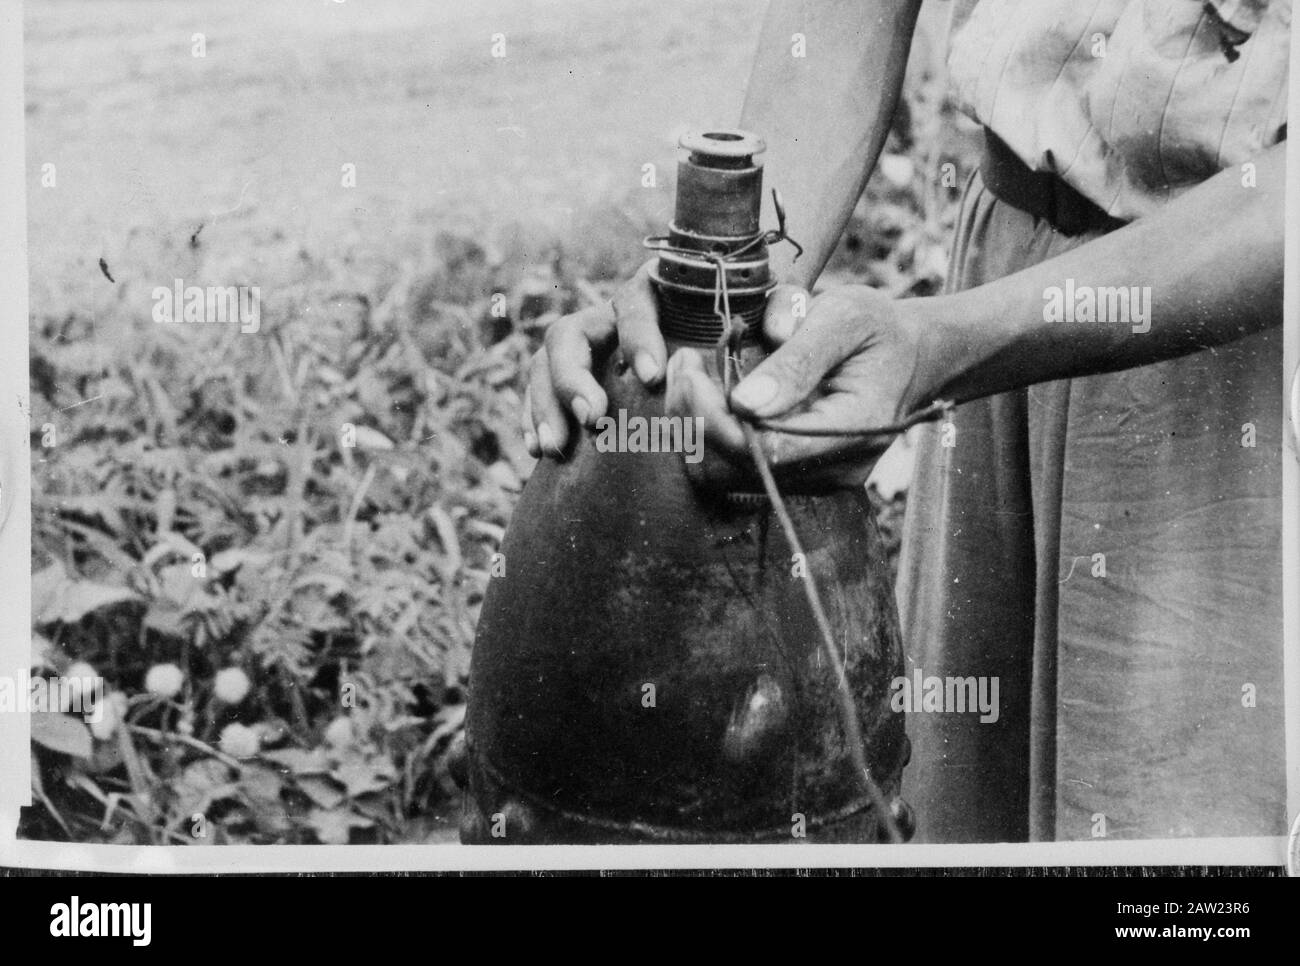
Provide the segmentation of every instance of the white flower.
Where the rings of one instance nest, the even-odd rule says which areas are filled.
[[[237,667],[228,667],[218,672],[215,677],[214,690],[216,697],[227,704],[236,705],[242,702],[247,695],[251,687],[251,683],[245,672]]]
[[[97,708],[95,713],[90,717],[88,724],[93,737],[101,741],[106,741],[112,738],[121,722],[127,706],[126,696],[119,692],[114,692],[104,698],[101,708]]]
[[[351,720],[345,716],[341,716],[334,719],[326,729],[324,737],[326,743],[335,748],[345,747],[353,742],[355,736]]]
[[[98,676],[95,668],[87,662],[81,661],[72,664],[66,671],[65,677],[72,679],[94,678]]]
[[[236,758],[247,758],[257,754],[260,748],[260,739],[256,731],[251,728],[238,723],[228,724],[222,731],[219,740],[220,747],[223,752]]]
[[[98,674],[94,667],[87,663],[79,661],[72,664],[62,676],[65,686],[60,687],[61,711],[67,712],[79,707],[86,707],[96,696],[96,681],[98,681]]]
[[[181,690],[184,680],[184,674],[181,669],[174,664],[158,664],[150,668],[146,675],[145,682],[145,687],[147,691],[157,696],[169,699],[175,697]]]
[[[904,188],[910,185],[914,176],[914,164],[906,155],[884,154],[879,159],[878,166],[884,178],[895,188]]]

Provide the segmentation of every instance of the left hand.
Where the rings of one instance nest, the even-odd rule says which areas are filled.
[[[769,297],[763,333],[778,348],[732,390],[730,412],[720,386],[709,376],[701,353],[684,348],[673,355],[667,369],[666,410],[671,415],[704,416],[705,460],[687,470],[703,485],[725,487],[754,477],[751,459],[738,416],[791,431],[764,428],[758,435],[778,482],[786,481],[796,489],[862,485],[894,435],[844,436],[801,435],[799,431],[861,430],[896,423],[931,400],[921,395],[925,333],[899,303],[868,287],[852,285],[831,289],[814,299],[793,286],[778,286]],[[806,318],[798,319],[795,309],[806,305]]]

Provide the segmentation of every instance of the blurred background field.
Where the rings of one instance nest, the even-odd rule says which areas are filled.
[[[592,0],[161,2],[150,0],[54,0],[26,5],[27,129],[32,362],[34,665],[47,674],[94,669],[111,690],[103,722],[88,728],[73,716],[33,715],[34,799],[21,828],[28,837],[117,842],[426,842],[454,837],[454,768],[475,621],[491,558],[532,465],[517,433],[523,366],[550,321],[609,290],[643,260],[640,237],[662,227],[671,209],[675,137],[682,129],[736,123],[763,5],[736,0],[599,3]],[[943,284],[946,239],[976,141],[942,96],[943,4],[928,4],[896,130],[824,281],[866,281],[900,296],[929,294]],[[184,284],[259,287],[261,330],[242,334],[236,325],[160,325],[151,319],[153,288]],[[907,477],[906,446],[883,467],[873,492],[887,530],[896,531]],[[643,164],[657,165],[657,186],[642,187]],[[506,57],[492,57],[493,34],[505,34]],[[496,294],[505,295],[506,317],[490,312]]]

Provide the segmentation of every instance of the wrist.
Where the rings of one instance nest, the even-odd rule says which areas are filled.
[[[901,400],[899,417],[905,417],[931,404],[937,399],[950,399],[952,389],[958,381],[959,362],[949,321],[953,316],[949,303],[949,296],[932,296],[897,300],[896,304],[899,315],[899,323],[914,347],[915,359],[912,376]]]
[[[1000,313],[989,311],[989,300],[966,292],[902,300],[898,303],[904,316],[904,325],[912,330],[917,352],[916,372],[906,400],[913,411],[940,399],[952,402],[964,402],[1009,388],[999,374],[1009,358],[1015,356],[1018,334]]]

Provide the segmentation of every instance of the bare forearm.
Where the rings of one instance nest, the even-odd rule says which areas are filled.
[[[792,249],[778,245],[771,254],[780,280],[811,288],[831,254],[884,143],[899,96],[920,0],[775,0],[769,6],[740,124],[764,137],[769,145],[766,161],[765,183],[780,190],[788,216],[788,231],[806,250],[796,265],[791,265]],[[805,56],[794,56],[795,34],[802,35]],[[775,224],[769,198],[765,199],[764,224]]]
[[[1284,143],[1258,157],[1255,187],[1243,187],[1241,168],[1227,169],[1152,215],[1032,268],[960,294],[899,302],[900,310],[923,330],[924,359],[915,405],[940,397],[962,401],[1043,381],[1113,371],[1163,360],[1224,343],[1282,322],[1285,154]]]

